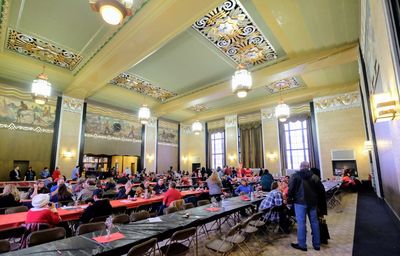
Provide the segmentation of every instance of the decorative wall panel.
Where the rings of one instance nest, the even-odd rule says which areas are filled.
[[[178,147],[178,124],[176,123],[161,120],[159,121],[158,130],[158,144],[165,145],[174,146]]]
[[[315,108],[316,112],[321,112],[332,111],[341,109],[357,107],[361,106],[360,92],[356,91],[357,92],[353,92],[341,94],[317,98],[314,99]]]

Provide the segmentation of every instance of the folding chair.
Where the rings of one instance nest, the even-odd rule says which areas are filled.
[[[112,222],[114,224],[129,224],[130,222],[130,216],[126,214],[119,214],[121,215],[114,216]]]
[[[178,208],[173,206],[170,206],[168,207],[163,210],[164,214],[170,214],[178,211]]]
[[[133,222],[139,221],[145,219],[150,218],[150,216],[149,212],[145,211],[140,211],[142,212],[132,212],[130,216],[130,221]]]
[[[185,229],[178,231],[175,232],[167,242],[164,246],[160,247],[161,256],[162,255],[169,256],[171,255],[176,256],[180,255],[184,255],[189,251],[197,231],[196,227],[192,227],[192,228]]]
[[[19,248],[21,243],[21,240],[26,231],[26,228],[23,226],[18,226],[20,227],[15,227],[1,230],[0,233],[0,239],[4,239],[10,242],[10,250],[15,250]]]
[[[213,255],[209,252],[212,251],[213,253],[217,253],[220,254],[224,256],[228,255],[233,251],[234,247],[236,244],[230,241],[237,239],[234,237],[239,236],[240,230],[242,227],[241,223],[237,224],[231,228],[229,230],[225,235],[221,237],[222,239],[217,238],[212,240],[208,243],[207,242],[206,246],[209,256]],[[240,241],[240,239],[237,240]]]
[[[92,223],[88,223],[79,225],[76,232],[77,235],[80,235],[97,231],[101,231],[106,229],[106,226],[104,222],[94,222]]]
[[[64,239],[66,235],[66,232],[64,228],[60,227],[54,227],[56,228],[51,228],[43,230],[33,232],[29,235],[27,239],[28,247],[31,247],[37,245],[54,241]]]
[[[148,256],[152,255],[155,256],[156,251],[157,239],[158,238],[154,238],[147,241],[132,247],[129,251],[127,255],[128,256],[135,256],[139,255]]]
[[[5,210],[5,214],[10,214],[22,212],[26,212],[28,211],[28,207],[24,206],[15,206],[17,207],[12,207],[8,208]]]
[[[9,252],[11,247],[10,244],[11,243],[7,240],[0,240],[0,253],[2,253]]]

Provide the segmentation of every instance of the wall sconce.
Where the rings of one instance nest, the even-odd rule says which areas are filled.
[[[364,150],[369,151],[371,151],[373,149],[373,145],[372,141],[368,140],[369,141],[365,141],[364,144]]]
[[[185,164],[188,160],[188,157],[186,156],[182,156],[182,160]]]
[[[268,152],[266,156],[268,160],[273,161],[277,160],[278,156],[276,152]]]
[[[154,155],[152,154],[148,154],[147,153],[146,158],[149,162],[152,162],[154,159]]]
[[[381,94],[376,94],[372,95],[373,111],[374,117],[374,121],[376,122],[389,121],[394,119],[396,115],[396,102],[393,98],[389,93],[379,93]]]
[[[70,151],[66,151],[62,153],[62,156],[65,158],[72,158],[74,155],[74,153]]]
[[[234,154],[230,154],[228,157],[231,162],[232,162],[236,160],[236,155]]]

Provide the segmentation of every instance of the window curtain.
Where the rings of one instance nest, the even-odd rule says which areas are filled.
[[[262,131],[261,122],[257,121],[258,122],[253,122],[242,124],[240,124],[240,134],[241,162],[243,167],[248,168],[261,168],[263,165],[263,160],[262,137]]]
[[[207,139],[208,147],[207,164],[208,168],[212,168],[212,148],[211,135],[214,133],[222,132],[225,135],[225,130],[224,128],[218,128],[214,129],[209,129],[208,132],[208,137]],[[225,148],[224,150],[224,155],[225,153]],[[225,157],[224,157],[225,159],[227,158]],[[224,135],[224,139],[225,137]]]
[[[285,135],[284,124],[290,122],[302,121],[306,120],[307,124],[307,139],[308,151],[310,167],[315,167],[314,150],[314,143],[312,134],[311,121],[311,117],[307,114],[301,114],[303,115],[298,115],[291,117],[285,122],[279,122],[279,135],[280,147],[281,165],[281,169],[286,171],[287,167],[287,157],[286,153],[287,147],[287,143]]]

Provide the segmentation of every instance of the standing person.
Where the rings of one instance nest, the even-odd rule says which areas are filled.
[[[49,167],[44,167],[42,171],[40,173],[40,178],[43,179],[48,179],[46,178],[50,177],[50,172],[48,168]]]
[[[216,172],[218,171],[214,171],[211,176],[207,179],[207,185],[209,189],[209,194],[211,198],[215,198],[218,202],[219,201],[221,200],[222,190],[222,183],[218,173]]]
[[[57,166],[53,172],[52,176],[53,180],[54,180],[58,179],[61,175],[61,172],[58,166]]]
[[[79,176],[80,178],[80,172],[79,174],[80,170],[79,165],[77,165],[73,170],[71,175],[71,179],[74,181],[78,180]]]
[[[125,169],[124,174],[127,178],[128,177],[132,175],[131,169],[127,166]]]
[[[309,169],[309,164],[307,161],[303,161],[300,165],[300,171],[294,173],[290,179],[288,196],[289,200],[293,201],[297,223],[297,243],[292,243],[291,246],[296,249],[303,251],[307,251],[306,236],[306,214],[308,217],[311,225],[312,233],[312,241],[314,249],[318,251],[320,250],[320,234],[318,217],[317,212],[318,198],[320,197],[319,193],[325,193],[325,191],[321,191],[321,182],[317,175],[313,174]]]
[[[273,176],[270,174],[268,168],[267,170],[266,168],[261,177],[260,183],[263,191],[267,191],[267,192],[271,191],[271,186],[274,180]]]
[[[20,181],[21,179],[20,168],[17,164],[14,169],[10,171],[9,176],[10,181]]]
[[[33,171],[31,166],[30,165],[28,169],[25,173],[24,180],[27,181],[32,181],[36,180],[36,175],[35,171]]]

